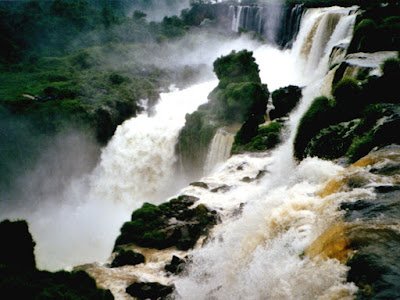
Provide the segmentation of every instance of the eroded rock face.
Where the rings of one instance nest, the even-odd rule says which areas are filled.
[[[163,249],[174,246],[181,250],[187,250],[193,247],[201,235],[206,234],[209,228],[216,224],[216,212],[209,210],[206,206],[202,204],[194,206],[198,198],[184,195],[157,206],[146,203],[139,209],[133,212],[131,221],[125,223],[121,229],[121,234],[117,239],[116,246],[126,244],[135,244],[139,246],[152,248]]]

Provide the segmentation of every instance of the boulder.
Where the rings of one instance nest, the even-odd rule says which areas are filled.
[[[142,254],[135,252],[131,250],[126,251],[124,250],[120,250],[120,251],[114,259],[111,264],[112,269],[113,268],[118,267],[126,265],[136,265],[145,262],[145,258]]]
[[[140,299],[149,299],[153,300],[160,299],[166,299],[166,297],[173,292],[174,288],[173,286],[166,286],[161,284],[157,282],[147,282],[145,283],[141,282],[135,282],[126,288],[126,292],[133,297]]]

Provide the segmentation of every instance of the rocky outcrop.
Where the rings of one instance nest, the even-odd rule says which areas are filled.
[[[166,299],[166,297],[173,292],[174,288],[173,286],[166,286],[161,284],[157,282],[135,282],[126,288],[126,292],[137,299],[149,299],[153,300],[160,299]]]
[[[381,66],[384,61],[390,58],[395,58],[399,55],[397,51],[380,51],[382,52],[368,53],[357,53],[347,54],[341,62],[335,73],[332,85],[337,84],[340,80],[344,78],[349,77],[356,79],[364,79],[368,76],[382,76]],[[337,63],[340,59],[341,54],[331,55],[331,65]],[[334,48],[335,54],[341,50],[335,50]]]
[[[3,297],[15,299],[65,299],[69,300],[76,299],[98,299],[109,300],[114,299],[110,291],[98,289],[93,278],[83,271],[71,272],[62,271],[54,273],[37,270],[34,255],[34,248],[35,244],[29,231],[27,223],[24,221],[11,222],[6,220],[0,223],[0,235],[2,242],[2,247],[0,247],[0,287]]]
[[[127,222],[122,226],[120,235],[116,241],[115,246],[130,244],[134,244],[143,247],[162,249],[175,246],[180,250],[187,250],[193,247],[201,235],[205,235],[210,228],[216,224],[217,218],[215,211],[210,211],[204,204],[194,205],[198,198],[184,195],[157,206],[146,203],[139,209],[133,212],[131,221]]]
[[[112,269],[113,268],[118,267],[126,265],[135,265],[146,262],[145,261],[145,257],[141,254],[130,250],[126,251],[122,249],[121,248],[117,255],[113,260],[111,264]]]

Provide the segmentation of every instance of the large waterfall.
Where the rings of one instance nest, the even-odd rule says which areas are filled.
[[[318,65],[324,61],[325,53],[329,54],[334,45],[349,37],[354,20],[354,15],[348,20],[349,10],[332,9],[310,10],[303,20],[299,35],[291,55],[297,56],[307,71],[304,75],[309,84],[303,92],[303,98],[300,106],[290,117],[290,126],[286,141],[270,155],[259,156],[243,155],[234,156],[226,163],[223,170],[211,177],[201,179],[208,185],[226,184],[230,189],[216,196],[206,190],[192,187],[182,192],[199,197],[201,202],[220,212],[224,220],[213,230],[212,241],[191,253],[191,263],[186,274],[175,281],[175,296],[181,299],[308,299],[322,297],[327,299],[350,296],[356,291],[356,286],[345,281],[348,268],[335,260],[314,260],[302,257],[308,246],[339,218],[336,201],[323,201],[315,195],[325,181],[341,171],[343,167],[317,159],[307,159],[297,166],[293,160],[292,148],[294,135],[299,120],[313,98],[319,94],[324,83]],[[244,208],[241,217],[237,217],[235,210],[239,206]],[[256,179],[249,183],[242,179],[246,177]],[[260,172],[267,172],[263,178],[257,178]],[[260,64],[261,70],[269,65]],[[328,69],[325,64],[324,68],[325,74]]]
[[[330,55],[335,46],[349,44],[353,30],[357,8],[334,7],[303,10],[303,6],[296,6],[285,12],[278,4],[268,9],[264,6],[231,6],[229,10],[233,31],[245,29],[260,33],[268,40],[287,47],[283,50],[270,43],[250,46],[260,68],[260,77],[270,91],[293,84],[302,87],[302,99],[286,121],[286,129],[282,134],[283,143],[271,151],[229,156],[235,130],[220,127],[210,146],[203,177],[196,184],[188,185],[177,167],[178,162],[174,152],[177,136],[185,121],[185,114],[192,112],[201,104],[207,101],[207,95],[217,84],[216,78],[184,89],[162,94],[153,116],[144,113],[121,124],[111,141],[102,151],[101,159],[94,172],[71,183],[63,194],[73,195],[73,201],[54,208],[51,204],[49,216],[42,216],[42,210],[28,216],[37,245],[38,265],[54,269],[96,260],[101,261],[88,268],[88,272],[95,277],[99,286],[111,290],[117,299],[132,299],[124,290],[133,280],[175,284],[173,299],[289,299],[352,299],[358,287],[348,279],[349,267],[344,264],[348,256],[348,235],[356,236],[358,243],[381,238],[375,231],[385,231],[381,236],[396,235],[399,241],[397,221],[380,219],[385,212],[378,209],[363,219],[356,213],[342,211],[341,208],[359,205],[359,210],[370,209],[373,204],[364,204],[373,198],[390,204],[397,214],[400,209],[386,197],[375,193],[376,185],[383,185],[383,189],[400,182],[399,176],[382,176],[370,173],[372,166],[399,166],[399,149],[395,147],[370,156],[347,168],[334,162],[309,157],[300,162],[294,160],[293,143],[299,122],[316,96],[330,95],[333,75],[329,67]],[[199,198],[198,202],[217,212],[220,221],[211,231],[208,237],[190,251],[179,251],[173,248],[163,250],[136,248],[149,260],[142,264],[112,269],[105,263],[122,222],[129,220],[130,213],[144,202],[161,203],[174,195],[187,195]],[[173,255],[189,259],[185,271],[178,276],[166,274],[164,267]],[[239,50],[250,44],[226,47],[214,57],[229,53],[232,49]],[[286,32],[285,45],[277,40],[278,33]],[[282,17],[289,21],[291,28],[282,29]],[[387,249],[379,249],[383,253],[398,251],[393,245]],[[65,220],[64,228],[59,224],[53,225],[56,219]],[[34,233],[47,232],[46,238]],[[373,218],[377,218],[377,224],[368,223]],[[74,237],[74,233],[82,236],[81,240]],[[77,202],[84,196],[85,202]]]
[[[221,129],[213,139],[205,169],[208,174],[199,180],[207,185],[208,189],[192,184],[178,193],[199,197],[199,202],[218,212],[221,221],[212,231],[206,243],[189,252],[166,249],[161,251],[138,249],[149,259],[146,264],[113,269],[104,266],[92,267],[88,269],[102,287],[111,289],[118,299],[130,299],[125,292],[125,286],[135,278],[146,281],[175,285],[174,298],[180,299],[333,299],[350,297],[358,290],[354,284],[345,282],[349,268],[337,259],[314,259],[321,251],[316,239],[322,235],[328,244],[333,243],[332,249],[336,249],[335,238],[343,232],[340,222],[342,214],[337,209],[344,197],[341,193],[326,197],[331,187],[324,188],[325,182],[346,172],[342,166],[315,158],[303,160],[299,165],[293,160],[293,142],[299,120],[309,106],[314,97],[329,92],[325,87],[330,85],[331,76],[328,65],[329,54],[334,46],[350,38],[355,17],[350,9],[334,8],[311,9],[303,16],[298,36],[291,50],[282,50],[266,45],[253,49],[263,82],[267,83],[270,90],[292,84],[303,86],[303,98],[287,122],[287,130],[283,133],[285,142],[272,152],[235,155],[217,168],[213,168],[227,156],[230,140]],[[184,273],[178,277],[167,275],[163,268],[173,255],[183,258],[189,254],[190,263]],[[124,166],[125,162],[137,154],[119,155],[117,150],[111,155],[115,169]],[[134,143],[135,137],[126,131],[121,137],[121,145]],[[161,162],[154,157],[155,162],[149,162],[150,175]],[[119,172],[119,176],[135,177],[133,169]],[[352,192],[352,198],[369,193],[364,188]],[[140,122],[132,120],[118,130],[117,135],[130,128],[129,123]],[[106,185],[106,192],[112,191],[112,186],[119,184],[117,179],[111,186]],[[104,151],[102,158],[113,147],[112,143]],[[144,186],[135,190],[140,193],[142,188],[146,191],[149,187]],[[326,231],[334,233],[326,236],[322,234]],[[116,199],[122,195],[118,191]],[[122,193],[129,197],[130,192]]]

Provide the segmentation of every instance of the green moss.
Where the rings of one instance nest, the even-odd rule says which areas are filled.
[[[274,147],[280,143],[280,134],[283,127],[283,124],[276,122],[272,122],[266,126],[261,126],[257,128],[256,134],[249,139],[243,138],[244,132],[243,134],[244,129],[245,131],[244,124],[235,137],[231,152],[232,154],[236,154],[248,151],[253,152],[260,151],[264,151],[270,149]]]
[[[261,84],[258,67],[252,55],[254,53],[245,50],[238,52],[232,51],[232,53],[226,56],[217,59],[214,63],[214,71],[220,81],[218,87],[219,89],[223,89],[227,87],[229,83],[252,82]]]
[[[139,209],[133,212],[131,221],[124,224],[121,229],[121,234],[116,241],[115,246],[132,243],[145,247],[163,249],[169,247],[175,246],[179,249],[186,250],[194,246],[199,237],[206,232],[209,227],[215,224],[215,215],[208,210],[203,204],[193,208],[189,208],[194,204],[195,198],[188,196],[180,196],[158,206],[146,203]],[[171,218],[181,221],[179,224],[173,225],[169,223]]]
[[[301,88],[294,86],[290,85],[290,86],[282,88],[275,90],[272,94],[272,102],[275,108],[274,110],[270,112],[270,118],[273,119],[282,117],[288,114],[297,104],[302,96]]]
[[[310,107],[301,119],[298,127],[294,143],[294,153],[296,158],[301,159],[305,157],[305,150],[310,140],[322,129],[334,123],[335,117],[334,109],[335,103],[331,100],[326,97],[322,96],[315,99],[314,100]]]

